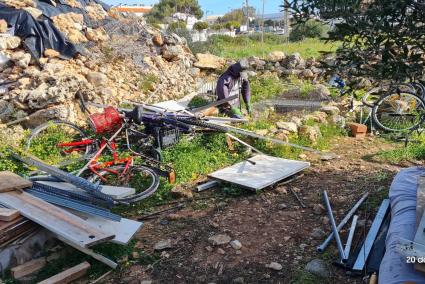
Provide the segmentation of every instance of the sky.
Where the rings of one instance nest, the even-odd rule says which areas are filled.
[[[220,15],[224,14],[230,10],[241,7],[244,1],[242,0],[198,0],[205,14],[212,15]],[[104,0],[102,1],[110,5],[125,4],[139,4],[150,5],[155,4],[159,0]],[[283,0],[265,0],[265,13],[276,13],[281,11],[280,6]],[[250,6],[256,7],[257,13],[262,12],[262,0],[248,0]]]

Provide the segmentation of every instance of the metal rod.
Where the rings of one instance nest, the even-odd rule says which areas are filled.
[[[353,218],[349,233],[345,246],[344,251],[344,253],[347,259],[348,259],[350,252],[353,239],[357,223],[358,217],[358,215],[354,215]]]
[[[205,110],[211,107],[213,107],[221,105],[225,103],[233,100],[238,99],[238,95],[234,95],[227,98],[213,102],[204,106],[198,107],[199,108],[190,109],[190,111],[194,113],[199,112],[203,110]]]
[[[338,231],[333,214],[329,199],[327,193],[326,189],[323,193],[323,197],[326,208],[328,212],[328,214],[337,245],[341,260],[343,261],[341,262],[345,262],[347,261],[342,244]]]
[[[309,147],[301,146],[297,144],[292,143],[269,137],[260,135],[250,131],[238,128],[227,125],[224,126],[222,125],[219,126],[226,127],[228,132],[232,132],[247,136],[256,138],[272,142],[278,144],[285,145],[311,152],[318,154],[322,154],[322,152]],[[214,124],[216,123],[209,122],[209,123]]]
[[[390,203],[389,199],[384,199],[382,202],[380,207],[377,213],[370,229],[363,244],[355,262],[352,269],[355,270],[363,270],[366,262],[371,250],[376,237],[378,234],[379,230],[387,212],[390,207]]]
[[[305,204],[295,191],[291,188],[290,189],[291,193],[293,194],[302,207],[302,208],[306,208],[307,206]]]
[[[339,224],[337,227],[338,231],[340,231],[344,225],[348,222],[360,206],[368,196],[369,193],[367,191],[351,209]],[[321,245],[317,247],[317,251],[319,252],[323,252],[332,240],[334,236],[334,233],[332,232]]]
[[[209,116],[205,116],[204,119],[216,121],[231,122],[237,122],[246,123],[249,121],[246,119],[240,119],[236,118],[222,117]]]
[[[226,133],[227,136],[236,141],[247,147],[252,150],[260,154],[263,154],[264,156],[264,153],[252,146],[240,139],[233,135],[229,133]]]

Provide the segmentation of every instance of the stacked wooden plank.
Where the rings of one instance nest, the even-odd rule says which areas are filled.
[[[51,204],[25,191],[33,183],[21,177],[9,172],[0,172],[0,247],[5,246],[22,236],[32,232],[38,228],[42,227],[53,233],[58,239],[113,268],[117,267],[116,263],[102,255],[96,253],[89,248],[93,245],[108,241],[126,245],[141,227],[142,223],[123,218],[118,222],[96,216],[67,209]],[[67,283],[83,275],[91,267],[87,262],[78,266],[71,268],[42,283]],[[33,273],[46,264],[42,259],[37,259],[20,265],[12,269],[17,278]]]

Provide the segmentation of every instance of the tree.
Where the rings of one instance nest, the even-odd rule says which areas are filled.
[[[296,24],[291,31],[289,38],[292,41],[300,41],[306,38],[322,38],[326,36],[328,31],[329,31],[329,27],[323,23],[319,21],[312,19],[310,19],[305,22]]]
[[[288,7],[298,22],[304,22],[313,16],[328,22],[334,22],[334,27],[328,34],[328,39],[334,41],[341,41],[342,45],[337,52],[338,66],[356,66],[355,70],[360,75],[368,75],[380,79],[388,78],[396,80],[403,80],[407,78],[420,77],[424,75],[425,53],[425,33],[423,32],[425,15],[425,4],[420,0],[347,0],[343,1],[327,0],[285,0],[284,7]]]
[[[164,22],[165,19],[172,16],[176,12],[178,12],[193,15],[199,19],[203,16],[203,12],[197,0],[161,0],[156,4],[155,4],[150,12],[147,16],[149,21],[154,22]]]
[[[222,17],[220,19],[221,22],[224,23],[228,22],[233,21],[241,23],[245,23],[247,15],[246,14],[246,8],[240,8],[238,9],[234,9],[231,11],[227,13]],[[248,17],[255,17],[255,15],[256,11],[254,7],[248,7]]]
[[[201,31],[207,29],[209,26],[207,22],[199,21],[200,22],[196,22],[193,27],[196,30]]]
[[[229,21],[224,24],[224,26],[225,28],[230,30],[235,29],[239,29],[241,25],[241,23],[237,21]]]

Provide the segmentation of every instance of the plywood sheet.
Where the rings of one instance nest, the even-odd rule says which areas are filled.
[[[14,191],[12,190],[27,188],[32,186],[32,182],[21,177],[9,171],[1,171],[0,174],[0,192],[1,192]]]
[[[299,161],[283,159],[265,155],[258,155],[249,159],[249,161],[244,161],[209,174],[209,177],[238,185],[242,187],[254,190],[260,190],[276,183],[301,171],[309,167],[311,163]]]
[[[0,193],[0,204],[20,211],[20,214],[35,222],[52,232],[79,245],[79,246],[86,247],[102,242],[113,239],[115,235],[102,232],[80,218],[67,211],[46,202],[27,193],[13,192],[9,192],[5,193]]]

